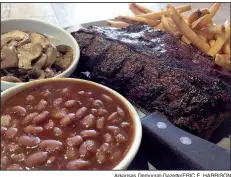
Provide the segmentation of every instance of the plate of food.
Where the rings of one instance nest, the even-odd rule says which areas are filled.
[[[153,164],[157,169],[212,170],[225,170],[230,169],[230,150],[217,146],[220,141],[229,139],[230,131],[231,83],[230,60],[230,22],[228,21],[221,25],[213,23],[213,18],[222,4],[216,3],[208,9],[200,9],[193,11],[187,16],[182,13],[191,11],[191,6],[187,5],[176,7],[169,5],[157,13],[136,3],[130,3],[129,8],[134,16],[119,16],[114,19],[98,21],[74,26],[66,29],[71,34],[66,34],[70,40],[67,44],[77,48],[76,56],[80,55],[76,62],[77,68],[72,69],[65,77],[73,77],[68,79],[55,78],[27,78],[26,83],[7,89],[0,94],[2,98],[1,133],[4,137],[2,143],[3,153],[1,166],[5,169],[11,170],[34,169],[50,169],[75,170],[88,169],[92,170],[111,169],[119,170],[126,169],[134,158],[139,148],[142,136],[142,146],[148,155],[147,160]],[[16,40],[15,52],[21,57],[21,50],[27,51],[14,36],[6,36],[13,28],[5,30],[6,50],[12,50],[9,46]],[[43,47],[39,56],[30,60],[28,71],[38,64],[40,56],[47,55],[47,47]],[[31,33],[21,25],[20,29],[24,36],[31,36]],[[54,69],[59,61],[59,54],[53,62],[49,67]],[[11,76],[16,74],[5,69],[9,72],[1,73],[3,77],[7,74]],[[16,71],[20,71],[24,65],[17,64]],[[39,32],[34,28],[29,31],[43,33],[43,27]],[[40,70],[46,69],[46,61],[43,66]],[[45,38],[53,33],[45,34]],[[24,79],[24,75],[20,76],[20,80]],[[32,147],[29,151],[27,146]]]

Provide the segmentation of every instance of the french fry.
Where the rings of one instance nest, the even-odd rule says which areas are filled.
[[[181,39],[184,43],[188,44],[192,43],[184,36],[182,36]]]
[[[215,37],[216,36],[212,33],[207,32],[200,30],[194,30],[194,31],[196,34],[204,37],[208,40],[213,40]]]
[[[207,53],[209,49],[209,45],[200,38],[187,24],[174,7],[175,6],[169,5],[168,4],[167,9],[168,13],[171,18],[178,28],[187,39],[195,45],[201,50],[206,53]]]
[[[209,14],[209,10],[208,9],[204,9],[200,10],[201,9],[196,9],[198,10],[195,10],[189,14],[188,18],[187,18],[189,23],[191,24],[192,23],[197,20],[201,17],[207,14]]]
[[[144,23],[152,27],[153,27],[159,24],[160,22],[160,20],[154,20],[146,19],[141,17],[137,17],[136,15],[136,17],[126,16],[119,16],[114,19],[127,23],[131,24],[138,23]]]
[[[210,25],[206,27],[201,30],[208,33],[220,34],[224,32],[225,31],[225,27],[222,25]]]
[[[207,25],[212,19],[220,7],[221,5],[221,3],[215,3],[209,10],[210,13],[205,15],[201,17],[197,20],[192,23],[192,28],[195,29],[201,29]]]
[[[215,40],[210,40],[209,43],[210,47],[211,47],[215,44]]]
[[[225,42],[225,43],[222,48],[223,53],[229,55],[230,55],[230,44],[227,42],[229,41]]]
[[[140,17],[146,18],[154,20],[159,19],[161,19],[162,15],[167,16],[168,14],[166,9],[165,11],[155,12],[145,14],[141,15],[137,15]],[[180,6],[176,8],[178,10],[182,12],[185,12],[191,10],[191,5],[183,5],[185,6]]]
[[[124,22],[116,21],[107,21],[106,24],[107,26],[120,28],[122,27],[126,27],[130,24]]]
[[[135,3],[133,3],[134,5],[135,6],[142,11],[144,12],[142,13],[149,13],[154,12],[152,10],[145,7],[139,4]]]
[[[178,36],[182,35],[178,28],[174,25],[163,15],[161,19],[161,24],[162,22],[163,27],[165,30],[166,31],[174,36],[180,37]]]
[[[135,6],[134,3],[130,3],[132,4],[129,4],[129,8],[131,11],[135,16],[138,15],[144,14],[143,11],[142,11]]]
[[[227,41],[230,36],[230,21],[225,30],[225,33],[219,35],[219,36],[216,40],[215,44],[209,49],[208,54],[212,56],[215,56],[222,48],[222,47],[226,41]]]
[[[215,62],[216,64],[225,68],[228,70],[231,70],[230,65],[230,61],[227,57],[226,59],[226,56],[220,54],[216,54],[215,58]]]

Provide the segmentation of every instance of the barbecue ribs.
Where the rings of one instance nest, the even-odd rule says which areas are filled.
[[[81,51],[80,65],[85,70],[90,72],[90,80],[102,83],[114,89],[123,95],[132,102],[149,112],[159,111],[166,115],[173,124],[187,131],[196,135],[207,139],[226,117],[230,117],[231,99],[231,73],[218,66],[213,62],[211,57],[204,53],[194,46],[183,44],[181,41],[165,32],[153,29],[145,25],[133,25],[125,28],[95,27],[90,27],[86,29],[82,29],[72,33],[79,44]]]

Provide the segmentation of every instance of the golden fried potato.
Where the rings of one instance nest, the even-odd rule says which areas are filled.
[[[191,42],[195,45],[201,50],[206,53],[207,53],[209,49],[209,45],[198,36],[187,24],[174,7],[175,6],[169,5],[168,4],[167,9],[168,13],[171,18],[183,35]]]
[[[230,36],[230,21],[225,30],[225,33],[219,35],[219,36],[216,40],[215,44],[212,46],[208,52],[209,55],[214,56],[222,49],[222,47],[228,39]]]

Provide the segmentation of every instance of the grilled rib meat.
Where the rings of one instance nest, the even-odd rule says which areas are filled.
[[[209,138],[212,133],[226,117],[230,116],[231,98],[231,73],[218,66],[213,62],[211,57],[203,53],[194,46],[184,44],[180,41],[167,33],[162,31],[155,30],[145,25],[133,25],[125,28],[118,29],[107,27],[90,27],[87,29],[82,29],[72,34],[80,45],[81,53],[80,65],[83,65],[90,73],[90,79],[94,81],[102,83],[118,91],[131,101],[149,112],[153,112],[157,110],[165,114],[173,124],[187,131],[204,138]]]

